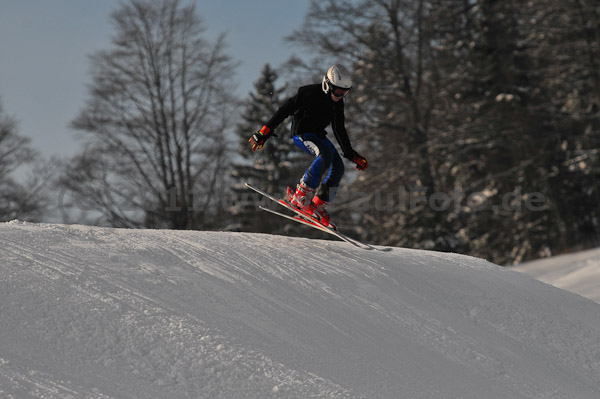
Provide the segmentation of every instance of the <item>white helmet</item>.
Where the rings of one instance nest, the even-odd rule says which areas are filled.
[[[352,86],[352,80],[350,72],[342,65],[337,64],[330,67],[323,79],[322,84],[322,89],[326,94],[333,93],[337,97],[344,97],[348,93]]]

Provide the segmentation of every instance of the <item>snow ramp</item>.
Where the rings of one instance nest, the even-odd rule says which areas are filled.
[[[392,252],[365,251],[340,242],[267,235],[235,233],[112,229],[71,225],[32,224],[16,221],[0,224],[0,398],[142,398],[324,398],[497,399],[542,398],[595,399],[600,397],[600,304],[474,257],[395,248]]]

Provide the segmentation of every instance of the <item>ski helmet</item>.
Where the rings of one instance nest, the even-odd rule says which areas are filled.
[[[322,84],[322,90],[327,94],[331,93],[337,97],[344,97],[348,93],[352,86],[352,80],[350,72],[342,65],[337,64],[330,67],[323,79]]]

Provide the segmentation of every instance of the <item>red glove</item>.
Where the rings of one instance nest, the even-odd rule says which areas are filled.
[[[367,159],[362,156],[358,154],[355,154],[352,160],[356,165],[356,169],[359,170],[364,170],[368,168],[368,164]]]
[[[263,147],[265,143],[270,137],[271,130],[268,126],[264,125],[260,130],[253,134],[253,135],[249,140],[249,142],[253,151],[259,150]]]

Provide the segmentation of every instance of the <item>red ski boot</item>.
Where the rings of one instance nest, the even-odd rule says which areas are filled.
[[[308,186],[302,181],[297,187],[295,193],[291,187],[287,187],[287,198],[288,202],[302,211],[306,211],[308,206],[309,196],[313,193],[314,189],[313,189]]]
[[[320,223],[327,227],[337,231],[337,226],[331,221],[328,213],[325,208],[327,202],[320,199],[319,197],[315,196],[313,200],[307,210],[307,213],[311,215],[314,218],[320,221]]]

